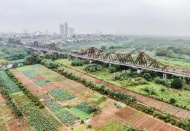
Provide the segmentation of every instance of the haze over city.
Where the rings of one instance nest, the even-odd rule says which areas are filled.
[[[190,11],[189,4],[190,6],[190,1],[188,0],[123,0],[118,1],[114,0],[94,0],[96,1],[88,0],[32,0],[1,0],[0,3],[0,32],[23,32],[24,29],[30,32],[39,31],[45,32],[46,28],[50,32],[59,33],[59,24],[66,21],[74,28],[76,33],[94,33],[99,30],[106,34],[129,34],[152,35],[169,35],[190,36],[190,16],[189,18]]]

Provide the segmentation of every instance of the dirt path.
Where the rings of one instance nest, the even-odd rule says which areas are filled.
[[[64,69],[75,73],[89,80],[93,81],[98,84],[104,84],[108,87],[117,91],[123,92],[130,95],[135,96],[137,100],[138,101],[149,106],[153,107],[158,110],[163,111],[161,112],[167,113],[178,118],[183,119],[189,119],[190,117],[190,111],[177,107],[161,101],[151,98],[141,95],[137,93],[132,92],[122,88],[108,83],[102,80],[100,80],[96,78],[90,76],[82,73],[78,71],[65,67],[63,67]]]

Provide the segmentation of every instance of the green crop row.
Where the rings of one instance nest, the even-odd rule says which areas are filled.
[[[81,102],[81,103],[75,106],[76,108],[84,112],[89,113],[89,114],[98,110],[96,107],[93,107],[85,102]]]
[[[58,117],[61,121],[62,122],[67,126],[71,126],[72,125],[76,123],[74,122],[78,119],[72,114],[68,112],[70,111],[65,110],[62,114],[58,115]]]
[[[63,108],[62,106],[58,104],[52,99],[46,99],[44,102],[49,109],[54,112]]]
[[[31,79],[35,78],[39,76],[40,75],[35,72],[36,71],[30,70],[26,70],[21,72],[30,79]]]
[[[18,86],[14,83],[6,73],[5,71],[0,71],[0,84],[4,86],[4,87],[8,92],[9,93],[11,94],[14,93],[21,91]]]
[[[70,94],[70,93],[65,90],[61,88],[57,88],[57,89],[50,90],[48,91],[55,99],[59,101],[68,100],[75,98],[75,96]]]
[[[35,83],[36,84],[39,86],[43,86],[46,85],[51,84],[51,82],[45,79],[41,79],[43,80],[36,80]]]

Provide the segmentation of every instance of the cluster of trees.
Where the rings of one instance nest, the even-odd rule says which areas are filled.
[[[42,55],[32,54],[34,55],[27,56],[24,61],[24,64],[27,65],[31,65],[35,64],[40,63],[43,61],[41,60],[47,59],[51,60],[55,60],[58,56],[55,54],[48,54]]]
[[[163,48],[164,49],[159,49],[156,51],[156,55],[159,56],[173,57],[175,57],[175,54],[172,50]]]
[[[102,66],[97,64],[90,64],[86,66],[85,66],[84,70],[88,72],[94,72],[102,70]]]
[[[3,86],[4,85],[0,83],[0,86],[3,87],[2,91],[2,95],[3,93],[5,97],[6,95],[6,97],[9,101],[9,102],[13,109],[16,114],[20,117],[24,116],[23,115],[21,111],[17,106],[12,98],[12,97],[9,93]]]
[[[165,86],[170,87],[171,85],[171,84],[170,80],[159,78],[161,77],[157,77],[154,79],[155,83],[164,85]]]
[[[75,59],[76,60],[72,61],[71,65],[74,66],[83,66],[85,62],[83,61],[85,60]]]
[[[129,70],[124,70],[120,72],[117,72],[113,74],[113,80],[127,80],[130,76],[134,75],[133,74],[132,70],[128,69]]]
[[[157,50],[156,53],[157,56],[164,56],[173,58],[174,57],[179,57],[179,55],[188,55],[189,57],[190,53],[190,49],[189,48],[179,47],[170,47],[166,48],[162,48]]]
[[[39,106],[39,108],[44,108],[44,105],[39,101],[38,97],[35,96],[26,89],[28,88],[24,87],[24,86],[19,80],[19,79],[14,76],[11,72],[7,70],[6,72],[7,74],[15,83],[26,95],[27,97],[31,99],[31,101],[35,103],[36,106]]]
[[[10,61],[13,60],[24,59],[28,54],[27,49],[25,49],[21,47],[17,47],[17,48],[10,46],[4,46],[1,50],[3,58]]]
[[[56,63],[48,59],[44,59],[41,61],[41,65],[42,64],[49,68],[55,68],[59,67],[59,64]]]

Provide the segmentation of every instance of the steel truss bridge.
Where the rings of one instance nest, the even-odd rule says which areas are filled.
[[[34,42],[34,43],[30,45],[26,45],[22,44],[21,46],[25,46],[24,47],[32,50],[41,52],[46,53],[48,52],[61,54],[64,55],[69,55],[76,58],[86,59],[90,61],[97,61],[110,64],[115,64],[124,66],[129,67],[135,68],[138,70],[145,70],[152,71],[156,72],[163,73],[163,78],[167,78],[167,74],[190,78],[190,73],[180,72],[179,72],[175,70],[171,70],[170,67],[164,64],[157,61],[149,56],[143,52],[140,52],[128,54],[122,54],[110,52],[106,52],[102,50],[100,50],[94,47],[89,48],[85,50],[82,50],[78,52],[75,52],[67,50],[63,50],[56,46],[56,44],[54,43],[47,45],[39,45],[38,42]]]

